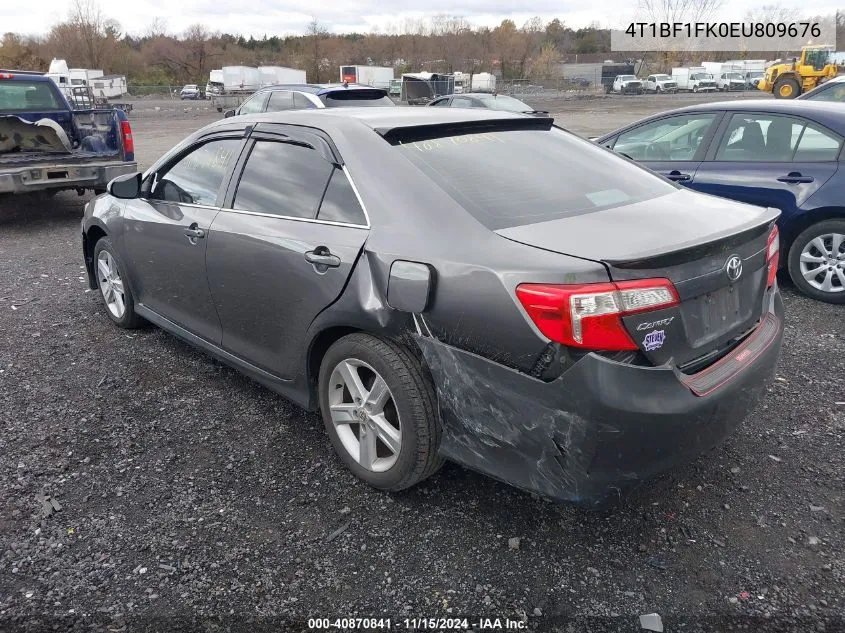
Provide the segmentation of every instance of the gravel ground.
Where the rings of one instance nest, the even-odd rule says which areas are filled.
[[[381,616],[393,618],[393,628],[405,629],[405,617],[511,618],[536,631],[639,631],[639,614],[659,613],[667,631],[839,631],[845,629],[845,559],[843,553],[845,390],[845,324],[842,308],[810,301],[783,282],[788,324],[777,378],[759,408],[723,446],[629,495],[620,506],[600,513],[549,503],[451,464],[423,485],[400,495],[381,494],[358,482],[335,457],[320,420],[154,327],[128,333],[113,327],[84,281],[78,232],[84,198],[63,192],[49,205],[25,199],[0,202],[0,473],[0,630],[216,631],[307,630],[307,617]],[[662,96],[556,104],[577,132],[605,131],[666,104]],[[140,160],[145,166],[191,130],[217,117],[208,113],[139,114],[133,121]]]

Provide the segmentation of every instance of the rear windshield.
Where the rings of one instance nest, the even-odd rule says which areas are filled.
[[[482,101],[492,105],[496,109],[520,113],[535,111],[534,108],[519,100],[506,95],[487,96],[479,97]]]
[[[676,191],[676,187],[642,168],[588,141],[557,129],[484,132],[442,137],[404,143],[397,141],[395,148],[485,226],[494,230],[552,220],[648,200]]]
[[[382,91],[356,90],[341,91],[320,95],[320,98],[327,107],[356,107],[379,106],[391,106],[395,105],[391,99]]]
[[[41,112],[64,109],[60,104],[54,92],[50,83],[41,81],[11,80],[0,80],[0,111],[18,111],[22,112],[33,111]]]

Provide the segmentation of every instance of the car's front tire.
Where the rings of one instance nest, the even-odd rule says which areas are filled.
[[[142,318],[134,311],[135,303],[125,273],[126,269],[108,237],[103,237],[97,241],[94,250],[94,273],[96,277],[101,299],[109,317],[117,326],[126,329],[133,329],[139,327],[143,322]]]
[[[845,304],[845,219],[833,219],[820,222],[811,226],[798,235],[793,242],[788,255],[788,269],[791,279],[804,294],[821,301],[834,304]]]
[[[362,333],[356,333],[341,338],[328,349],[322,361],[318,378],[319,402],[323,421],[334,448],[348,468],[361,479],[380,490],[397,491],[411,487],[430,476],[440,468],[442,461],[438,453],[441,429],[434,386],[429,373],[422,361],[406,347],[391,340]]]

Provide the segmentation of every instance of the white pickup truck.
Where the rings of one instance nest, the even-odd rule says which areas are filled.
[[[643,83],[644,92],[661,93],[676,93],[678,88],[677,83],[669,74],[654,74],[647,77]]]
[[[716,82],[712,75],[706,72],[703,67],[691,67],[687,68],[672,68],[672,77],[677,82],[678,90],[686,90],[694,92],[712,92],[717,90]]]
[[[612,90],[614,93],[625,94],[643,94],[643,83],[634,75],[617,75],[614,80]]]

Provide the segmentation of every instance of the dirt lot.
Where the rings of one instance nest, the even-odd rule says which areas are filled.
[[[845,477],[845,322],[841,308],[809,301],[784,284],[788,324],[778,375],[758,409],[722,447],[630,495],[618,508],[600,513],[551,504],[456,466],[449,466],[423,485],[402,495],[379,494],[356,481],[335,457],[319,420],[152,326],[130,334],[113,327],[84,281],[78,227],[85,198],[63,193],[50,205],[23,199],[0,202],[0,472],[0,630],[214,631],[307,630],[307,617],[383,616],[393,618],[393,628],[405,629],[405,617],[513,617],[540,631],[639,631],[639,614],[660,613],[667,631],[839,631],[845,629],[845,549],[843,545]],[[694,100],[691,95],[538,102],[579,134],[598,134],[654,111]],[[197,127],[220,116],[216,112],[183,110],[139,109],[133,115],[136,144],[144,166]]]

